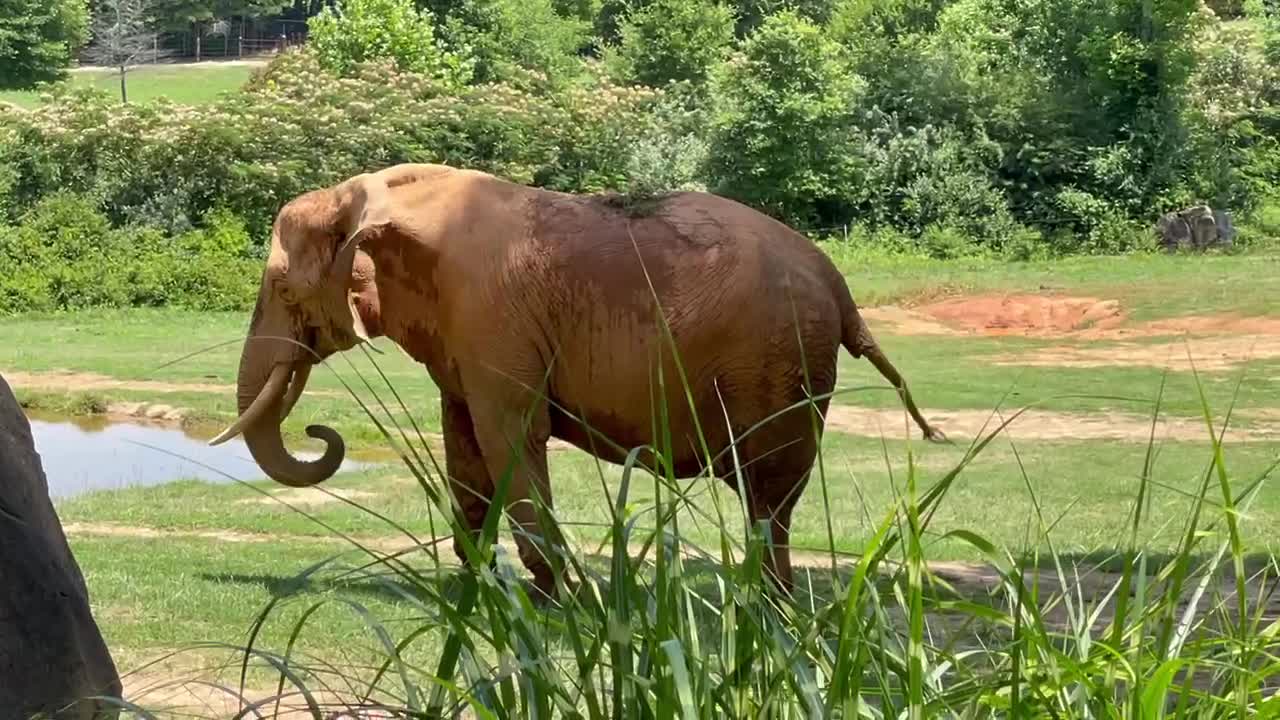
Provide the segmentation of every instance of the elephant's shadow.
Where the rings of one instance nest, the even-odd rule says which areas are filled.
[[[470,571],[462,567],[420,568],[414,581],[376,565],[359,573],[298,575],[250,574],[201,574],[206,582],[259,586],[275,600],[334,591],[389,603],[411,602],[426,607],[446,605],[455,610],[462,602]],[[960,598],[1007,611],[1007,587],[1001,590],[1002,579],[977,570],[969,578],[943,575],[949,586],[925,584],[928,631],[937,646],[970,647],[1004,631],[996,624],[975,614],[949,611],[933,601]],[[726,566],[712,558],[686,557],[683,561],[683,588],[701,601],[690,603],[680,612],[691,610],[700,640],[713,646],[724,631],[724,603],[739,602],[741,588],[733,587],[741,572],[737,566]],[[607,554],[583,553],[578,558],[600,603],[588,598],[578,599],[576,623],[566,622],[568,610],[554,602],[541,601],[529,578],[517,574],[521,570],[508,559],[499,577],[505,582],[518,581],[544,618],[539,624],[548,643],[571,642],[566,628],[592,626],[580,615],[600,613],[614,602],[609,574],[612,558]],[[852,563],[842,562],[833,567],[797,567],[792,601],[801,614],[813,615],[811,611],[843,607],[844,599],[857,568]],[[1100,598],[1118,577],[1114,551],[1109,562],[1100,562],[1100,553],[1060,558],[1068,566],[1102,573],[1101,577],[1081,576],[1078,588],[1068,582],[1067,591]],[[903,580],[879,573],[872,582],[882,605],[882,618],[905,633],[907,618],[894,597],[893,583]],[[652,613],[654,585],[648,573],[639,581],[630,581],[628,600],[633,613]],[[1066,623],[1060,599],[1063,588],[1058,587],[1040,594],[1046,621],[1053,625]],[[1048,569],[1025,559],[1025,573],[1052,582]],[[1260,600],[1267,605],[1267,616],[1280,615],[1280,606],[1273,583],[1272,592]],[[1262,559],[1253,557],[1248,565],[1261,565]],[[592,592],[581,586],[578,592]],[[738,613],[740,620],[750,613]]]

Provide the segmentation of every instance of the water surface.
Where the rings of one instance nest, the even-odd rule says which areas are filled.
[[[35,444],[48,479],[50,496],[58,500],[89,491],[155,485],[186,479],[195,479],[218,483],[258,480],[266,478],[252,458],[244,442],[238,438],[215,447],[208,447],[207,439],[192,436],[179,429],[140,422],[116,422],[101,418],[51,418],[38,416],[30,418]],[[323,447],[319,441],[309,441],[299,444],[295,453],[300,459],[315,459],[320,453],[308,447]],[[346,459],[339,471],[343,472],[365,468],[368,464]]]

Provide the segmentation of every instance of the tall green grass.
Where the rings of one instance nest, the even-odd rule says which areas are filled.
[[[1159,718],[1273,717],[1280,714],[1280,628],[1272,595],[1278,573],[1274,558],[1251,555],[1238,530],[1275,466],[1255,477],[1234,475],[1221,440],[1231,411],[1221,423],[1202,398],[1206,437],[1213,441],[1198,490],[1188,495],[1183,518],[1150,518],[1148,497],[1162,482],[1152,474],[1158,402],[1147,454],[1131,504],[1114,510],[1128,516],[1128,543],[1108,557],[1080,560],[1055,549],[1054,526],[1064,520],[1039,511],[1028,519],[1027,548],[998,547],[975,528],[945,533],[976,548],[989,562],[985,592],[958,587],[929,563],[929,545],[941,536],[930,522],[953,488],[966,481],[966,468],[1021,415],[1014,412],[973,443],[956,467],[928,478],[907,457],[907,476],[891,479],[905,489],[889,507],[862,507],[875,529],[859,555],[840,557],[832,544],[812,566],[797,569],[796,591],[788,597],[772,586],[764,565],[769,540],[745,518],[745,505],[722,504],[707,486],[724,482],[707,474],[683,481],[673,476],[663,386],[672,379],[657,377],[652,444],[630,450],[619,485],[600,484],[612,508],[600,559],[545,548],[572,582],[555,601],[542,601],[509,563],[492,562],[512,472],[503,475],[478,540],[466,532],[443,481],[442,465],[386,377],[371,379],[356,372],[361,391],[343,382],[397,454],[443,522],[436,537],[459,536],[473,571],[449,568],[434,537],[396,554],[361,546],[301,571],[295,592],[283,591],[248,623],[247,639],[230,643],[241,656],[240,683],[222,688],[229,697],[246,697],[237,718],[272,717],[290,707],[318,720],[359,708],[405,718],[930,718],[934,717]],[[318,610],[333,603],[361,618],[380,653],[375,663],[309,655],[299,649]],[[1154,557],[1140,546],[1145,526],[1181,522],[1183,539],[1176,553]],[[286,606],[307,604],[283,647],[263,644],[259,630]],[[376,617],[347,586],[357,584],[397,598],[405,612],[394,618]],[[681,517],[701,518],[722,528],[714,544],[697,545],[681,533]],[[808,492],[820,494],[828,514],[851,509],[826,507],[827,469],[819,460]],[[545,535],[555,537],[571,525],[540,504]],[[248,693],[251,671],[274,676],[274,694]],[[306,581],[324,578],[339,589],[320,600],[302,590]],[[632,493],[644,483],[653,487],[653,501],[637,502]],[[413,536],[390,517],[378,516],[391,530]],[[1038,484],[1024,473],[1027,493],[1036,500]],[[119,701],[140,717],[156,717],[142,707]],[[355,500],[334,497],[376,515]]]

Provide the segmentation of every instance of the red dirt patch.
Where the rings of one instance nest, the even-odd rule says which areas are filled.
[[[872,325],[885,324],[901,335],[972,335],[1076,338],[1090,340],[1111,340],[1182,335],[1205,336],[1224,335],[1258,337],[1280,337],[1280,316],[1242,316],[1237,314],[1193,315],[1130,324],[1119,301],[1085,297],[1025,294],[985,295],[954,297],[913,308],[886,306],[862,308],[861,312]]]
[[[990,335],[1060,336],[1088,329],[1109,329],[1124,323],[1125,317],[1118,301],[1086,297],[1055,296],[1010,294],[1006,295],[985,295],[954,298],[923,306],[921,312],[959,329]]]

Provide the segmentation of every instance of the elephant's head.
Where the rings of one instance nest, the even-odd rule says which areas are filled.
[[[302,392],[313,364],[332,354],[350,348],[378,332],[378,305],[372,260],[358,249],[360,240],[390,223],[389,191],[385,183],[371,175],[359,175],[339,185],[301,195],[284,206],[276,218],[260,290],[238,369],[238,420],[209,444],[219,444],[242,433],[253,458],[267,475],[287,486],[312,486],[332,476],[341,464],[345,450],[341,437],[329,427],[314,425],[306,429],[309,436],[326,441],[324,456],[308,463],[292,456],[284,447],[280,427]]]

